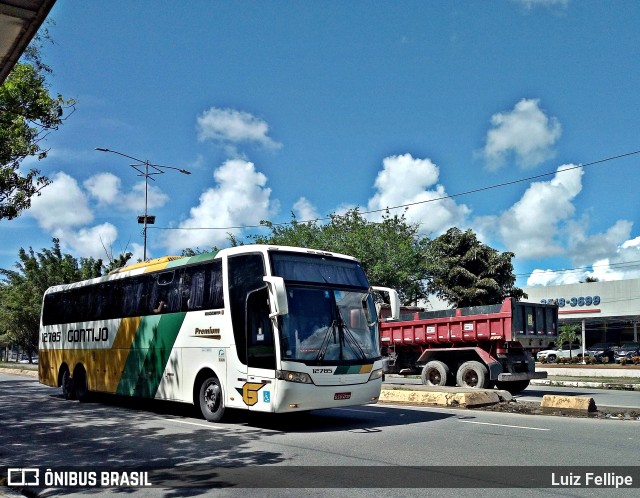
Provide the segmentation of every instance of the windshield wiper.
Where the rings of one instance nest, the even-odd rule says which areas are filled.
[[[361,359],[366,360],[367,358],[366,354],[355,337],[350,329],[343,323],[342,324],[343,336],[344,342],[348,344],[354,352],[360,355]]]
[[[328,329],[323,339],[320,349],[316,358],[316,361],[321,361],[323,360],[329,346],[330,341],[330,337],[332,334],[334,343],[335,345],[336,339],[336,332],[337,324],[335,320],[334,320],[331,325]]]

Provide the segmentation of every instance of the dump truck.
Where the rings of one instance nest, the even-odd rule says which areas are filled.
[[[535,362],[530,352],[532,348],[544,348],[552,341],[556,341],[558,333],[558,305],[519,302],[509,297],[499,304],[435,311],[418,311],[408,314],[400,314],[396,292],[388,288],[392,303],[391,318],[380,318],[380,341],[384,372],[405,375],[420,374],[423,384],[435,386],[453,386],[504,389],[514,394],[525,390],[532,379],[546,378],[546,372],[535,372]],[[377,292],[386,292],[378,287]]]

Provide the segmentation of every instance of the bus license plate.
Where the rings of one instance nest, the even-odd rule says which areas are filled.
[[[345,400],[350,399],[351,395],[351,392],[343,392],[339,393],[336,393],[334,396],[334,400]]]

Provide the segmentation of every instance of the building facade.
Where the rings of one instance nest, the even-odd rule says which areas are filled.
[[[523,289],[528,296],[526,301],[535,302],[544,302],[555,301],[559,306],[559,324],[577,324],[584,328],[586,348],[597,342],[611,342],[617,345],[625,343],[638,341],[638,322],[640,322],[640,279],[630,279],[617,281],[595,282],[551,286],[529,287]]]

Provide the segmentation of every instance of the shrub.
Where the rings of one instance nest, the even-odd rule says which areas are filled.
[[[609,358],[608,357],[603,355],[601,358],[601,361],[604,365],[604,363],[608,363],[609,362]]]
[[[631,358],[634,365],[638,365],[640,362],[640,356],[635,356]]]
[[[619,361],[621,365],[626,365],[627,363],[627,358],[624,357],[619,360]]]

